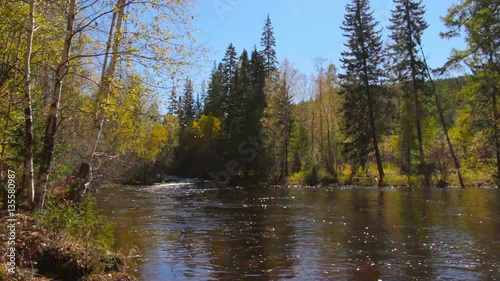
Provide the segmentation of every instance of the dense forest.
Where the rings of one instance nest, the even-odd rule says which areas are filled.
[[[499,157],[498,69],[498,6],[488,2],[467,1],[453,6],[444,20],[449,29],[441,35],[446,38],[459,35],[458,30],[466,29],[468,50],[454,50],[447,65],[440,69],[429,69],[420,37],[428,26],[424,19],[425,9],[420,1],[396,1],[390,24],[390,44],[384,46],[379,25],[373,18],[368,1],[354,1],[348,5],[342,29],[347,40],[340,67],[320,58],[315,61],[316,71],[312,77],[304,76],[288,59],[278,63],[276,56],[276,42],[270,17],[265,20],[259,49],[255,47],[250,52],[244,49],[239,54],[231,43],[227,48],[222,62],[215,63],[206,87],[195,93],[192,81],[188,78],[180,91],[172,90],[168,115],[179,123],[178,147],[173,150],[170,163],[164,158],[140,173],[154,171],[148,178],[163,171],[178,175],[216,180],[219,185],[227,182],[248,184],[265,181],[315,185],[319,183],[398,185],[470,185],[495,184],[500,172]],[[461,65],[468,68],[471,75],[441,79]]]
[[[222,62],[215,62],[206,82],[200,82],[189,75],[203,51],[197,44],[192,27],[194,4],[188,1],[53,1],[0,1],[1,56],[0,61],[1,106],[0,163],[2,181],[7,182],[11,173],[17,174],[17,196],[28,206],[43,208],[47,191],[60,190],[69,200],[80,201],[91,187],[103,183],[148,183],[164,180],[168,174],[210,180],[219,184],[254,185],[260,183],[330,184],[428,186],[449,184],[464,186],[497,184],[500,176],[499,49],[499,2],[486,0],[462,1],[453,5],[442,19],[447,27],[440,35],[444,38],[464,36],[467,49],[453,50],[446,65],[432,70],[427,64],[422,36],[428,26],[424,18],[425,6],[417,0],[396,0],[389,26],[379,26],[368,1],[353,0],[347,5],[342,27],[345,47],[338,66],[325,59],[317,59],[315,74],[308,78],[287,59],[277,61],[275,32],[269,15],[264,21],[261,40],[250,50],[239,50],[229,42]],[[468,75],[450,78],[461,67]],[[381,28],[389,29],[389,38],[382,38]]]

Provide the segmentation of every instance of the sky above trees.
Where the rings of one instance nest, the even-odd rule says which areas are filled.
[[[205,69],[206,77],[210,72],[214,61],[220,61],[229,43],[234,45],[238,53],[244,48],[250,50],[259,42],[263,23],[269,13],[275,32],[278,61],[288,58],[298,70],[307,75],[314,72],[314,59],[320,57],[327,59],[340,67],[339,59],[341,52],[345,49],[344,45],[345,41],[340,27],[344,18],[346,0],[251,0],[203,0],[200,5],[199,14],[196,24],[203,35],[199,37],[200,42],[205,44],[210,50],[207,54],[207,63]],[[461,48],[465,46],[462,37],[451,40],[439,38],[439,32],[446,30],[439,16],[445,16],[448,8],[458,0],[442,0],[438,1],[422,0],[426,8],[425,20],[429,23],[429,28],[423,33],[423,42],[429,65],[433,68],[441,67],[446,61],[452,47]],[[374,17],[384,29],[382,33],[384,42],[388,39],[390,11],[394,7],[392,0],[371,1],[372,8],[375,10]]]

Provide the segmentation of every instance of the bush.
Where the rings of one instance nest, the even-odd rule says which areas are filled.
[[[82,276],[94,273],[100,273],[116,267],[119,262],[112,255],[110,251],[114,242],[113,235],[113,225],[106,221],[105,217],[98,214],[95,208],[96,201],[94,197],[88,196],[82,203],[78,204],[68,202],[48,203],[44,211],[38,214],[38,220],[41,228],[46,234],[49,242],[40,254],[44,260],[49,262],[39,264],[40,271],[54,271],[64,275],[65,273]],[[64,267],[60,266],[64,263]],[[57,269],[53,267],[57,265]]]

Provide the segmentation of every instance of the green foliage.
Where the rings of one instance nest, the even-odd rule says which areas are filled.
[[[261,46],[264,48],[261,52],[262,56],[264,59],[264,69],[267,79],[271,77],[277,69],[278,61],[276,57],[276,53],[275,49],[276,45],[276,41],[274,36],[274,32],[269,14],[266,19],[262,34],[261,41]]]
[[[410,173],[412,165],[412,154],[414,149],[418,147],[418,157],[420,161],[420,165],[425,165],[424,140],[428,140],[424,137],[425,111],[425,92],[426,66],[423,59],[420,54],[420,46],[423,33],[428,26],[424,18],[425,10],[421,1],[409,0],[395,0],[396,8],[392,11],[391,22],[389,28],[392,32],[390,37],[392,41],[389,45],[390,63],[389,67],[396,83],[400,84],[401,96],[402,100],[401,105],[401,123],[403,152],[407,161],[407,166],[406,171]],[[426,181],[428,181],[428,175],[426,175]]]
[[[60,240],[65,240],[72,241],[81,245],[86,245],[91,248],[87,253],[90,257],[93,251],[97,250],[101,252],[110,250],[114,242],[113,228],[113,224],[107,221],[105,217],[99,214],[95,207],[96,203],[95,199],[91,196],[87,196],[85,200],[80,204],[76,204],[67,202],[53,201],[49,201],[44,211],[39,214],[39,220],[42,228],[47,230],[54,235],[53,239]]]
[[[375,20],[368,1],[353,0],[346,7],[346,13],[342,28],[347,39],[348,50],[343,52],[341,60],[346,73],[339,76],[345,92],[343,108],[345,122],[344,122],[346,137],[344,151],[347,157],[357,166],[364,167],[368,160],[369,152],[374,151],[381,181],[384,175],[381,158],[378,146],[381,134],[380,130],[376,126],[381,116],[376,114],[376,108],[382,106],[383,96],[386,92],[379,86],[384,75],[383,71],[380,67],[383,61],[382,52],[381,31],[376,29],[378,24]]]

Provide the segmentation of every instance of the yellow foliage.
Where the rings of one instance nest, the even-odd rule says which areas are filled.
[[[194,122],[192,126],[192,128],[196,135],[196,137],[210,139],[212,139],[216,137],[220,134],[221,130],[221,122],[219,118],[211,116],[203,115],[202,115],[199,120]]]

